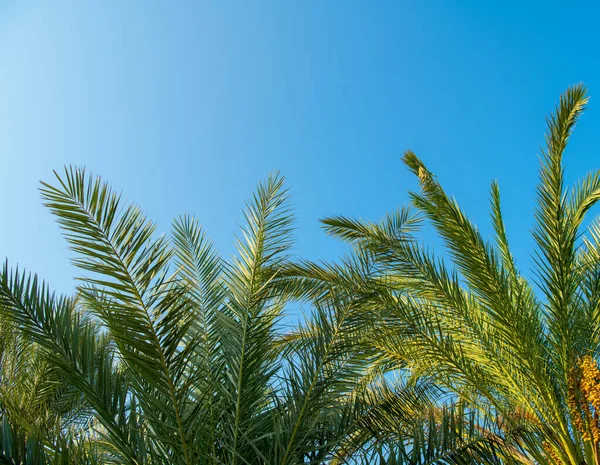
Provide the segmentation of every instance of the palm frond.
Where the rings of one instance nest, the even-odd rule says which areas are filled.
[[[233,464],[242,461],[249,455],[256,454],[255,443],[262,440],[268,428],[264,428],[267,419],[261,412],[265,402],[265,392],[269,390],[270,381],[277,368],[273,351],[274,323],[279,317],[285,303],[282,290],[275,279],[286,262],[286,253],[291,245],[291,232],[292,218],[288,204],[288,195],[283,186],[283,178],[275,174],[259,185],[244,214],[246,222],[242,238],[238,239],[238,255],[226,270],[227,302],[216,318],[223,354],[225,374],[222,394],[226,405],[223,420],[224,436],[227,452],[227,462]]]
[[[98,178],[94,179],[82,170],[67,167],[62,178],[57,174],[58,188],[43,182],[41,191],[46,204],[56,216],[72,249],[78,254],[73,263],[92,274],[80,278],[87,284],[81,287],[81,293],[90,307],[108,327],[131,371],[136,374],[136,388],[140,393],[152,389],[155,396],[140,396],[140,400],[149,402],[145,409],[148,413],[156,411],[152,428],[162,432],[162,438],[169,448],[177,448],[176,460],[188,464],[193,462],[184,423],[185,393],[178,389],[182,382],[181,375],[187,359],[179,355],[179,345],[191,323],[189,304],[183,297],[183,288],[166,276],[168,263],[172,256],[166,237],[153,240],[155,225],[147,220],[135,205],[122,206],[121,198]]]

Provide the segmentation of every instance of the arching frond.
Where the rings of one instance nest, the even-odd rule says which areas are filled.
[[[147,413],[153,412],[152,427],[160,436],[167,449],[176,448],[175,460],[190,465],[193,461],[188,438],[186,434],[185,416],[187,387],[182,376],[188,358],[179,352],[179,345],[191,323],[189,304],[183,297],[183,288],[165,275],[172,255],[165,238],[153,239],[155,225],[147,220],[136,205],[123,206],[120,197],[98,178],[88,177],[83,169],[66,168],[63,178],[57,175],[58,187],[43,183],[42,195],[47,205],[56,216],[72,249],[78,254],[73,263],[92,274],[80,278],[87,284],[81,287],[82,297],[109,329],[130,369],[135,375],[135,385]],[[152,389],[154,396],[140,394]]]

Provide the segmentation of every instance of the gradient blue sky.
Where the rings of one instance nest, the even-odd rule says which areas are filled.
[[[567,157],[567,174],[570,180],[599,165],[597,131],[600,124],[600,11],[594,5],[571,2],[391,1],[121,2],[4,1],[0,5],[0,193],[0,255],[43,276],[59,291],[70,291],[77,272],[69,263],[70,254],[51,215],[42,207],[37,190],[39,179],[51,180],[53,170],[65,164],[85,165],[137,203],[167,232],[172,218],[181,213],[196,214],[225,257],[233,254],[232,235],[242,218],[241,209],[256,183],[276,168],[286,176],[298,218],[296,253],[309,258],[333,259],[344,249],[321,232],[318,219],[336,213],[374,219],[404,203],[416,182],[399,161],[404,150],[413,149],[463,205],[485,234],[489,234],[488,195],[491,179],[499,179],[510,237],[522,269],[528,269],[539,147],[543,143],[544,118],[566,86],[583,80],[591,90],[591,107],[580,124]]]

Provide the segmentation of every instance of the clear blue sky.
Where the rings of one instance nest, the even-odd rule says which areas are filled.
[[[600,89],[600,11],[592,3],[558,2],[327,1],[153,2],[149,1],[51,2],[3,1],[0,7],[0,187],[0,255],[45,277],[59,291],[71,290],[77,271],[69,264],[69,252],[51,215],[42,208],[37,190],[39,179],[51,180],[53,170],[65,164],[85,165],[137,203],[167,232],[172,218],[181,213],[196,214],[225,257],[233,254],[232,235],[242,218],[241,209],[256,183],[276,168],[286,176],[298,218],[297,253],[306,257],[332,259],[344,249],[321,232],[318,219],[335,213],[374,219],[404,203],[416,183],[399,161],[404,150],[413,149],[457,198],[485,233],[489,233],[488,198],[490,180],[499,179],[509,231],[521,268],[529,268],[530,235],[539,150],[544,134],[544,118],[566,86],[584,80],[593,98],[567,155],[567,175],[572,179],[599,165]]]

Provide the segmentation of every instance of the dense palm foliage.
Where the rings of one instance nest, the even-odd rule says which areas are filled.
[[[498,187],[493,183],[491,205],[495,242],[489,244],[415,154],[407,153],[403,160],[420,181],[421,192],[412,194],[412,204],[373,224],[341,217],[324,220],[326,231],[352,244],[349,256],[337,264],[309,263],[291,258],[292,217],[282,177],[275,175],[259,186],[245,210],[245,225],[237,241],[237,256],[227,262],[219,256],[195,219],[185,215],[175,220],[170,235],[155,236],[156,227],[136,206],[123,201],[105,182],[70,167],[41,189],[45,204],[54,213],[75,256],[73,262],[83,272],[74,296],[57,296],[38,278],[6,264],[0,273],[0,463],[233,464],[366,463],[412,464],[541,463],[563,464],[600,463],[600,372],[597,362],[600,322],[600,224],[584,217],[600,196],[600,173],[592,173],[571,189],[564,186],[562,156],[574,125],[587,100],[581,85],[567,91],[548,124],[547,148],[542,157],[535,232],[535,276],[532,282],[521,274],[510,251],[501,212]],[[446,244],[446,252],[436,255],[417,239],[421,222],[430,221]],[[299,300],[306,306],[306,317],[290,330],[287,312]]]
[[[575,86],[565,94],[548,122],[547,147],[542,153],[536,215],[533,279],[526,279],[518,269],[510,249],[501,212],[499,189],[494,182],[491,189],[491,215],[495,241],[488,242],[417,156],[407,151],[403,161],[419,180],[420,192],[410,194],[415,217],[405,210],[378,223],[368,223],[341,217],[324,220],[327,232],[353,244],[356,256],[368,256],[369,268],[348,262],[341,272],[308,263],[297,268],[296,273],[318,286],[320,282],[351,288],[365,299],[361,305],[372,321],[372,330],[366,331],[361,344],[376,353],[385,367],[406,370],[407,376],[431,379],[503,427],[505,444],[513,450],[515,459],[525,462],[561,464],[600,464],[600,371],[596,363],[600,346],[600,225],[597,218],[586,222],[586,214],[600,198],[600,172],[594,171],[570,188],[564,184],[563,154],[576,121],[587,103],[584,86]],[[418,219],[430,222],[443,240],[445,251],[436,254],[405,229]]]
[[[43,184],[41,196],[58,219],[83,274],[74,297],[58,297],[35,277],[5,265],[0,276],[0,302],[2,306],[2,455],[10,463],[69,463],[196,464],[200,463],[263,464],[369,460],[390,455],[388,446],[376,441],[373,426],[386,426],[377,432],[410,452],[431,443],[429,456],[447,454],[459,446],[474,455],[484,453],[494,445],[479,432],[479,424],[462,412],[440,408],[435,402],[442,394],[432,383],[392,384],[379,374],[370,373],[370,357],[353,344],[362,322],[361,311],[352,297],[331,289],[315,299],[310,316],[293,332],[286,331],[283,313],[289,297],[303,290],[294,280],[284,278],[283,270],[290,267],[291,217],[282,178],[273,176],[260,186],[245,211],[246,225],[237,243],[238,255],[230,263],[221,260],[195,219],[185,216],[174,221],[171,237],[154,237],[155,227],[135,205],[127,205],[106,184],[79,169],[67,168],[54,185]]]

